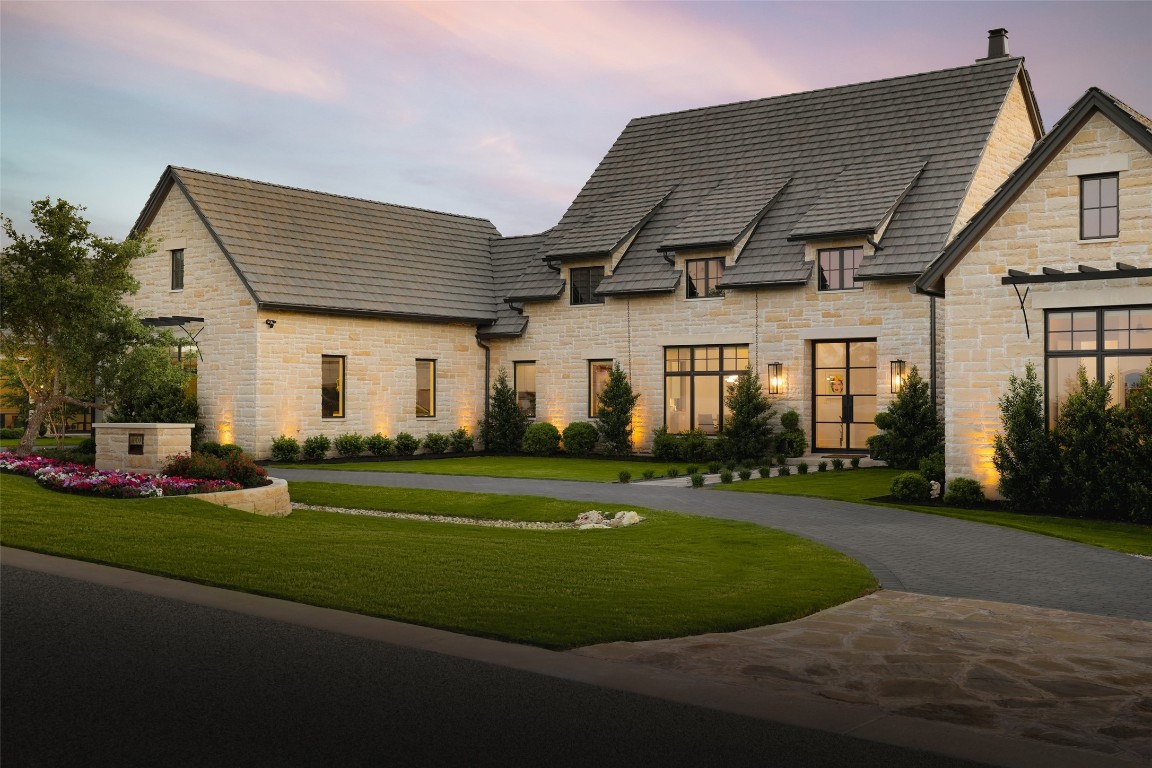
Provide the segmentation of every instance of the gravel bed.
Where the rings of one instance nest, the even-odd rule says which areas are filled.
[[[529,522],[483,519],[409,513],[387,512],[375,510],[355,509],[314,505],[292,502],[292,508],[355,515],[461,524],[491,527],[514,528],[546,530],[575,529],[578,525],[574,522]]]

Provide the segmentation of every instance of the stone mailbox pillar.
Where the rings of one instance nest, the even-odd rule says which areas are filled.
[[[117,470],[155,474],[160,474],[169,456],[191,452],[191,434],[194,424],[147,423],[95,423],[96,439],[96,468],[102,470]]]

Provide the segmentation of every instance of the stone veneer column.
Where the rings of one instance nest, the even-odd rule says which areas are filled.
[[[96,468],[102,470],[120,470],[156,474],[161,472],[171,455],[191,453],[191,433],[195,424],[142,423],[98,423],[94,425],[96,433]],[[130,452],[132,436],[138,436],[142,441],[139,454]]]

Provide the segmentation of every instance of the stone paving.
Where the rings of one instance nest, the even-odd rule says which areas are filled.
[[[806,692],[836,701],[872,705],[892,713],[952,723],[998,733],[1095,751],[1139,764],[1152,764],[1152,623],[977,600],[883,591],[793,622],[730,633],[634,643],[619,642],[575,649],[571,653],[629,664],[638,664],[770,691]]]

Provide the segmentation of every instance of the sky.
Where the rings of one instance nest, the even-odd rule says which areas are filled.
[[[50,196],[84,206],[97,234],[125,238],[167,164],[309,189],[485,218],[507,236],[540,232],[555,224],[630,118],[968,65],[986,54],[988,29],[1007,28],[1011,55],[1025,57],[1046,130],[1092,85],[1101,88],[1152,116],[1152,2],[593,2],[24,2],[0,2],[0,210],[27,234],[30,201]]]

